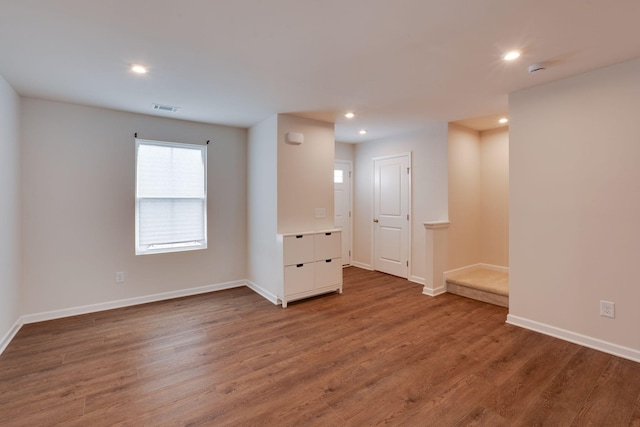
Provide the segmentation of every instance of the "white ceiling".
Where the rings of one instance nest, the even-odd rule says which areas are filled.
[[[179,112],[156,114],[181,119],[248,127],[277,113],[293,113],[336,123],[336,140],[350,142],[381,138],[415,129],[435,121],[455,121],[507,113],[507,93],[640,56],[640,0],[41,0],[0,0],[0,73],[21,95],[151,114],[152,102],[182,107]],[[524,50],[522,58],[510,64],[500,60],[503,52],[515,48]],[[540,60],[550,63],[546,71],[529,76],[527,66]],[[149,66],[148,75],[136,76],[127,69],[132,62]],[[346,111],[355,110],[358,116],[350,121],[341,116]],[[364,137],[356,133],[361,127],[370,130]]]

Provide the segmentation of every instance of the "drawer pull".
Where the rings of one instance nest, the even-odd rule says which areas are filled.
[[[325,235],[327,236],[329,236],[333,233],[329,232],[326,232]]]
[[[324,261],[327,263],[331,263],[332,261],[332,259],[328,259]]]
[[[303,235],[296,235],[295,237],[298,239],[303,238]]]
[[[299,268],[303,267],[304,264],[297,264],[296,267]]]

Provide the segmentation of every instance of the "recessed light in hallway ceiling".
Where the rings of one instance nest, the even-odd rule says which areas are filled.
[[[132,64],[131,67],[131,71],[137,74],[145,74],[148,72],[147,68],[139,64]]]
[[[507,61],[512,61],[520,57],[521,56],[521,52],[517,50],[512,50],[503,55],[503,59]]]

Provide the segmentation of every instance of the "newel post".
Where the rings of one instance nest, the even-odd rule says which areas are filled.
[[[433,222],[428,222],[424,223],[426,240],[426,265],[425,284],[423,290],[423,294],[431,296],[436,296],[446,292],[443,279],[443,274],[446,268],[447,260],[447,230],[450,223],[447,221],[437,221]]]

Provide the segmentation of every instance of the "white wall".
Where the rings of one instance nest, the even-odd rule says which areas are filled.
[[[333,182],[334,160],[334,124],[283,114],[278,116],[278,163],[277,167],[278,179],[278,232],[281,233],[330,229],[334,227],[334,187]],[[296,132],[304,134],[304,144],[294,145],[285,143],[285,135],[289,132]],[[325,208],[325,218],[320,219],[315,218],[315,208]]]
[[[278,294],[282,281],[282,255],[278,253],[276,236],[277,232],[278,216],[277,204],[278,196],[278,184],[277,180],[278,156],[277,143],[278,119],[276,115],[250,128],[248,136],[249,140],[247,162],[248,184],[248,279],[263,290],[271,294],[273,299]]]
[[[246,165],[247,137],[244,129],[195,123],[74,105],[23,98],[22,107],[23,261],[22,265],[25,313],[32,314],[246,279]],[[211,140],[208,150],[208,249],[176,253],[134,256],[134,131],[142,138],[193,143],[202,143]],[[125,284],[114,284],[115,271],[125,271]]]
[[[449,217],[450,225],[448,231],[447,271],[479,263],[508,267],[508,247],[509,135],[507,127],[480,132],[450,123],[449,128],[449,155],[448,159],[449,171]]]
[[[480,259],[480,208],[481,204],[480,165],[480,141],[479,132],[460,126],[450,124],[448,138],[449,149],[448,158],[449,200],[448,198],[449,214],[448,242],[447,271],[479,263]]]
[[[354,158],[355,144],[347,143],[335,142],[335,159],[338,160],[352,161],[353,163]]]
[[[16,331],[12,329],[22,314],[20,266],[20,231],[21,227],[20,208],[20,98],[4,78],[0,75],[0,198],[1,202],[0,215],[0,353],[9,335]]]
[[[637,278],[640,252],[640,59],[639,59],[510,94],[510,321],[603,346],[612,345],[622,353],[625,347],[640,361],[640,283]],[[615,301],[616,319],[599,316],[599,300]]]
[[[505,267],[509,266],[508,254],[509,220],[508,202],[509,198],[509,132],[507,126],[496,129],[480,132],[480,221],[479,225],[480,237],[480,262]]]
[[[334,128],[331,124],[294,116],[281,114],[272,117],[250,128],[248,150],[248,232],[249,244],[248,278],[254,289],[276,303],[276,296],[282,297],[283,272],[282,263],[282,250],[277,238],[277,233],[302,232],[333,228],[333,209]],[[304,142],[299,145],[287,144],[285,136],[290,131],[304,134]],[[325,208],[326,216],[322,219],[315,218],[315,208]]]
[[[372,268],[372,230],[373,158],[376,157],[412,151],[412,237],[410,268],[411,280],[423,281],[425,276],[425,237],[424,222],[446,220],[448,216],[447,211],[448,188],[447,177],[447,135],[448,127],[445,122],[431,125],[420,131],[385,139],[362,143],[355,145],[354,180],[354,239],[353,264]]]

